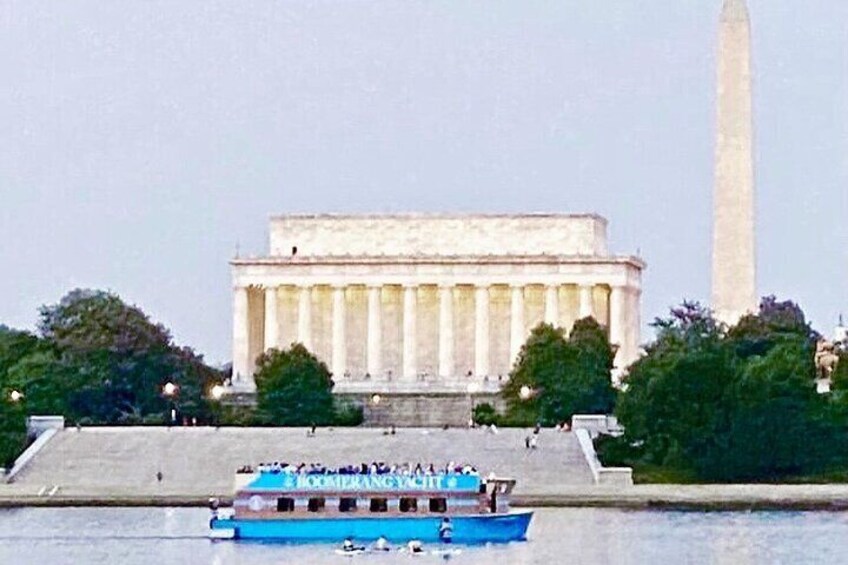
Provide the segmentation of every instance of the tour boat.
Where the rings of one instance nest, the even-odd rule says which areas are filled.
[[[349,474],[345,473],[311,474],[263,470],[257,472],[237,473],[233,508],[225,512],[214,505],[210,525],[212,538],[294,541],[298,542],[354,540],[358,543],[369,543],[383,536],[396,545],[410,541],[472,543],[524,541],[532,515],[532,511],[510,511],[509,497],[517,481],[503,478],[483,478],[476,474],[455,473],[417,474]]]

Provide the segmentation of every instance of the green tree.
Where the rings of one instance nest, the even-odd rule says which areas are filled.
[[[333,383],[327,366],[307,350],[302,344],[297,343],[285,350],[271,349],[258,358],[254,376],[257,388],[257,407],[260,414],[271,424],[285,426],[327,425],[333,423],[335,417],[332,391]]]
[[[60,361],[50,348],[45,347],[24,357],[9,369],[7,376],[10,388],[23,391],[25,395],[27,413],[34,415],[69,415],[68,401],[85,386],[78,371],[71,369]]]
[[[742,367],[732,390],[729,411],[730,428],[723,440],[717,440],[713,450],[699,458],[699,474],[714,480],[776,480],[782,477],[821,471],[833,462],[833,454],[841,453],[844,445],[840,428],[833,420],[833,414],[828,399],[817,394],[812,384],[815,368],[805,340],[799,339],[795,343],[786,342],[776,345],[764,356],[753,359]]]
[[[26,442],[26,427],[25,414],[20,402],[14,402],[5,394],[0,400],[0,467],[11,468],[16,458],[24,449]]]
[[[611,376],[614,365],[615,352],[608,339],[606,331],[593,317],[576,320],[567,342],[577,351],[577,368],[569,377],[567,384],[573,397],[573,413],[600,414],[610,414],[615,406],[616,392],[612,385]]]
[[[734,327],[729,328],[727,336],[736,348],[736,354],[743,358],[766,355],[776,345],[790,341],[805,340],[813,348],[818,335],[806,321],[805,316],[800,307],[791,301],[779,301],[773,296],[769,296],[762,299],[757,313],[744,316]]]
[[[658,465],[668,469],[692,472],[704,481],[759,481],[824,472],[846,455],[845,410],[839,403],[814,392],[813,344],[816,335],[805,322],[802,310],[790,302],[779,302],[771,297],[764,299],[758,314],[744,317],[736,327],[726,329],[718,325],[707,310],[694,303],[685,303],[665,319],[656,321],[657,339],[646,348],[647,354],[633,365],[619,400],[616,412],[625,429],[622,448],[610,450],[629,454],[631,465]]]
[[[17,386],[15,379],[10,376],[11,369],[28,356],[38,351],[44,345],[37,337],[27,332],[15,330],[0,324],[0,467],[10,468],[25,446],[26,438],[26,427],[23,401],[15,402],[11,400],[11,392],[15,390],[22,391],[23,387]]]
[[[836,390],[848,392],[848,351],[840,351],[839,356],[839,360],[835,371],[833,375],[834,386]]]
[[[532,330],[531,334],[521,350],[517,361],[503,390],[507,405],[507,421],[521,425],[526,425],[538,422],[549,425],[568,420],[576,413],[606,413],[611,410],[615,397],[610,378],[614,353],[610,347],[604,330],[592,318],[576,322],[571,338],[565,339],[564,330],[543,323]],[[529,397],[522,398],[522,389],[533,391]]]
[[[641,445],[647,463],[659,465],[674,465],[676,461],[686,461],[697,448],[689,443],[690,438],[708,437],[722,427],[722,415],[714,410],[715,405],[721,405],[733,372],[725,349],[721,345],[722,332],[709,312],[696,303],[687,302],[673,310],[668,318],[654,320],[653,326],[657,332],[657,339],[646,347],[646,355],[633,364],[626,379],[626,392],[620,395],[615,411],[625,428],[627,441]]]
[[[188,417],[209,418],[209,405],[205,398],[206,392],[222,375],[204,364],[201,357],[188,348],[181,348],[173,344],[170,334],[162,325],[153,323],[139,308],[125,304],[117,295],[101,291],[75,290],[66,295],[58,304],[42,307],[39,327],[44,340],[50,344],[49,350],[20,360],[9,372],[32,400],[27,404],[35,410],[58,410],[63,406],[63,412],[69,419],[114,424],[131,424],[162,417],[170,407],[167,400],[162,397],[162,386],[171,381],[179,387],[177,402],[180,413]]]
[[[37,350],[42,344],[38,337],[28,332],[14,330],[3,325],[0,325],[0,386],[6,386],[6,379],[9,369],[23,358]]]

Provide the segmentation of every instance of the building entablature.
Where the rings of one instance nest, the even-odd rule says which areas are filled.
[[[231,260],[231,266],[267,265],[288,266],[319,264],[326,264],[335,266],[345,264],[386,265],[409,264],[566,264],[579,264],[594,265],[611,263],[620,264],[628,264],[643,270],[647,264],[639,257],[626,255],[618,256],[564,255],[535,254],[537,255],[411,255],[348,255],[264,257],[242,257]]]
[[[398,261],[385,262],[355,261],[323,262],[311,261],[284,263],[262,260],[238,260],[233,262],[233,283],[235,287],[312,286],[320,285],[335,286],[422,286],[426,285],[447,286],[468,285],[479,286],[506,285],[511,286],[548,285],[601,285],[641,289],[641,261],[624,258],[620,261],[491,261],[474,262]]]

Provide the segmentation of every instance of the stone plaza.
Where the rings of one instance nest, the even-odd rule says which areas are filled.
[[[61,430],[6,489],[8,494],[31,495],[53,491],[60,496],[216,496],[231,496],[235,469],[246,464],[278,461],[320,463],[332,466],[371,461],[432,463],[443,466],[450,461],[472,463],[485,472],[519,478],[518,494],[552,494],[568,487],[592,487],[593,479],[574,434],[542,430],[537,450],[527,450],[523,443],[528,430],[510,429],[494,434],[481,429],[434,429],[404,428],[395,435],[386,435],[379,429],[319,428],[313,438],[302,428],[258,428],[158,427],[86,428]]]

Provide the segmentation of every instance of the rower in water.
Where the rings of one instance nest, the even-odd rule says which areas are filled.
[[[409,541],[407,545],[407,549],[410,554],[420,554],[424,553],[424,550],[422,544],[419,540],[415,539]]]
[[[439,527],[438,535],[441,542],[448,544],[452,542],[453,530],[453,525],[449,517],[443,518]]]
[[[364,551],[364,546],[358,546],[354,545],[353,540],[349,537],[344,540],[341,548],[343,552],[348,553],[354,553]]]
[[[386,537],[381,535],[376,541],[373,547],[374,551],[379,551],[386,552],[391,550],[391,547]]]

